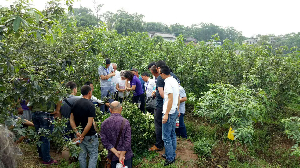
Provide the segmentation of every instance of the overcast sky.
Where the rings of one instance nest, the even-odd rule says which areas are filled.
[[[299,10],[300,4],[300,0],[146,0],[97,0],[97,3],[104,4],[101,13],[108,11],[115,12],[121,8],[130,13],[137,13],[145,15],[144,21],[151,22],[161,22],[168,25],[177,23],[189,26],[192,24],[197,24],[202,22],[215,24],[224,27],[233,27],[248,37],[259,34],[273,34],[278,35],[296,32],[300,32]],[[74,7],[85,6],[93,9],[93,0],[75,0]],[[33,0],[32,4],[38,9],[40,10],[44,9],[47,0]],[[0,0],[2,6],[7,6],[12,3],[12,0]]]

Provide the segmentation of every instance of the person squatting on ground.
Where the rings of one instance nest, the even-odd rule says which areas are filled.
[[[145,113],[145,97],[140,80],[131,72],[130,71],[126,71],[124,76],[126,79],[126,80],[130,81],[130,87],[127,87],[126,90],[129,91],[134,91],[133,93],[133,97],[132,99],[133,103],[138,103],[139,101],[141,102],[140,107],[139,107],[141,111]]]
[[[164,95],[163,114],[162,123],[162,130],[163,138],[165,149],[165,155],[162,156],[167,159],[166,160],[164,166],[174,163],[176,155],[177,139],[175,131],[176,125],[176,119],[178,115],[178,111],[180,103],[179,90],[179,85],[176,79],[173,78],[170,74],[170,69],[166,66],[162,66],[160,70],[161,77],[165,80]]]
[[[77,139],[81,141],[79,145],[81,149],[78,160],[79,160],[80,166],[82,168],[86,168],[87,166],[86,160],[87,154],[88,152],[89,156],[89,164],[88,168],[96,168],[97,164],[98,154],[98,147],[99,145],[98,136],[94,127],[93,123],[95,116],[96,118],[95,110],[95,106],[90,100],[92,96],[92,90],[90,86],[84,85],[81,89],[81,94],[84,96],[76,102],[73,107],[71,111],[70,119],[70,123],[72,127],[76,134]],[[80,125],[83,129],[82,133],[76,128]]]
[[[113,69],[110,65],[111,64],[110,59],[106,59],[105,62],[105,66],[99,66],[98,71],[99,77],[100,77],[101,95],[101,101],[102,99],[103,101],[106,96],[109,100],[109,104],[110,103],[114,100],[111,98],[115,95],[113,95],[114,91],[112,80],[112,77],[115,76],[115,73]],[[100,108],[101,111],[104,112],[105,112],[105,105],[101,105]]]

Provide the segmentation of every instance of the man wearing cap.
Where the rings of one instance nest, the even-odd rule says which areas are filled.
[[[104,63],[106,65],[104,66],[99,66],[98,71],[98,72],[100,79],[101,93],[101,97],[102,101],[105,97],[109,98],[109,103],[111,103],[113,101],[112,96],[114,92],[114,90],[112,82],[112,77],[116,75],[115,74],[112,66],[110,66],[111,62],[110,63],[110,59],[106,59]],[[103,113],[105,110],[105,105],[101,105],[100,108],[100,109]]]

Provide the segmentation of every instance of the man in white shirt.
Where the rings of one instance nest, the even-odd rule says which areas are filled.
[[[164,93],[163,115],[162,123],[162,130],[163,138],[165,149],[165,155],[162,156],[167,159],[166,160],[164,166],[170,165],[171,164],[175,162],[175,159],[176,153],[175,153],[177,145],[175,129],[176,127],[176,119],[178,115],[179,111],[178,112],[180,102],[179,91],[179,85],[176,79],[171,76],[169,67],[163,65],[160,69],[160,76],[165,80]]]
[[[111,80],[112,80],[112,84],[114,89],[114,93],[118,92],[117,91],[116,85],[119,81],[120,79],[121,81],[120,73],[121,72],[117,70],[117,64],[115,63],[110,64],[112,65],[114,73],[115,73],[115,77],[114,75]]]
[[[156,86],[155,81],[154,79],[150,79],[150,77],[149,73],[145,72],[143,74],[142,72],[142,76],[141,74],[143,80],[145,83],[144,85],[146,94],[146,98],[152,97],[151,96],[153,92],[154,90],[155,92],[155,88]]]

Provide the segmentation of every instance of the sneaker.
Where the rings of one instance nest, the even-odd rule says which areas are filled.
[[[157,148],[155,145],[151,147],[148,151],[162,151],[164,149],[160,148]]]
[[[52,159],[48,162],[43,161],[43,164],[48,165],[56,164],[59,163],[55,160]]]
[[[166,160],[164,164],[164,166],[167,166],[175,162],[175,158],[173,161]]]
[[[166,155],[164,154],[161,155],[162,158],[166,159]]]

